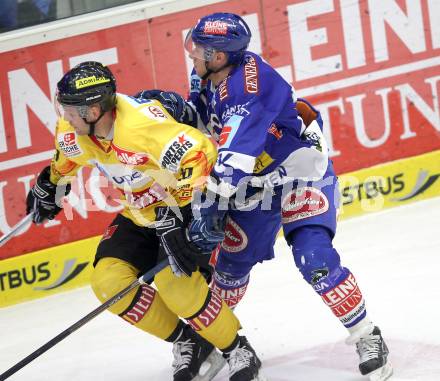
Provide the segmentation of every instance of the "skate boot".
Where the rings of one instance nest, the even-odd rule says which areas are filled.
[[[238,336],[238,342],[231,351],[224,351],[224,357],[226,358],[229,365],[229,381],[263,381],[266,379],[261,375],[258,374],[261,367],[261,362],[247,340],[245,336]]]
[[[384,381],[391,377],[393,371],[391,366],[387,359],[389,351],[381,335],[380,329],[376,326],[370,333],[363,334],[356,343],[356,350],[360,358],[359,369],[362,375],[368,375],[371,381]]]
[[[226,362],[220,353],[215,349],[213,345],[194,332],[190,326],[185,325],[180,334],[173,344],[173,350],[174,360],[172,365],[173,369],[173,381],[210,381],[222,368]]]

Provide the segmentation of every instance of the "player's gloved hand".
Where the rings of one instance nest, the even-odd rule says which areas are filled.
[[[184,274],[190,277],[192,272],[196,271],[198,259],[202,256],[207,255],[198,247],[189,241],[186,233],[187,221],[191,211],[189,206],[180,210],[184,218],[180,218],[168,207],[160,207],[156,208],[156,233],[160,241],[160,248],[167,256],[174,275],[180,276]]]
[[[204,192],[203,194],[195,195],[192,207],[194,218],[189,227],[188,232],[189,238],[192,242],[203,250],[210,252],[216,248],[218,244],[222,242],[225,236],[226,216],[227,209],[221,209],[219,203],[216,199],[209,200]]]
[[[55,185],[50,182],[50,167],[47,165],[39,175],[36,183],[28,193],[26,201],[26,214],[33,213],[33,217],[32,218],[33,222],[39,224],[43,222],[47,219],[52,220],[61,210],[61,199],[69,193],[71,188],[70,184],[60,185]]]
[[[181,123],[187,124],[195,127],[197,123],[197,116],[195,110],[186,102],[182,96],[175,92],[169,91],[164,91],[157,89],[150,90],[144,90],[137,93],[134,97],[144,99],[154,99],[159,101],[165,108],[170,115],[177,121]]]

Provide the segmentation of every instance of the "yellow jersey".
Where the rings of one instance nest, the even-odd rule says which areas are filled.
[[[74,176],[81,166],[96,167],[121,193],[121,201],[124,206],[122,214],[140,226],[149,226],[155,222],[155,207],[166,205],[183,207],[191,201],[194,187],[202,187],[216,160],[217,156],[216,147],[208,138],[195,128],[176,122],[157,100],[141,100],[122,94],[117,94],[117,101],[114,115],[113,136],[112,140],[103,140],[87,135],[77,135],[70,123],[60,117],[57,123],[55,138],[56,152],[51,163],[51,180],[55,185],[62,179],[69,181],[68,176]]]

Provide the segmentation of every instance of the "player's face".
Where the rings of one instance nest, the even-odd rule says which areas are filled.
[[[63,113],[63,118],[70,123],[75,130],[75,132],[79,135],[87,135],[89,132],[90,127],[89,126],[84,120],[81,116],[78,107],[72,106],[63,106],[64,114]]]
[[[85,106],[75,107],[77,106],[69,106],[57,104],[57,108],[56,106],[58,116],[69,122],[71,126],[75,129],[75,132],[79,135],[87,135],[90,129],[89,125],[84,121],[83,115],[87,117],[89,113],[89,107]]]
[[[191,57],[193,61],[193,65],[197,75],[200,77],[202,77],[206,74],[207,70],[206,65],[206,61],[201,59]]]

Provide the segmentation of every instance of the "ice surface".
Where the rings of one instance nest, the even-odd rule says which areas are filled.
[[[370,317],[380,326],[391,352],[390,357],[395,369],[394,381],[433,381],[440,380],[440,208],[440,197],[346,221],[340,223],[334,245],[341,255],[344,265],[354,273],[365,297]],[[346,331],[310,287],[304,282],[295,266],[289,249],[282,239],[277,241],[275,259],[255,267],[246,296],[236,310],[244,327],[243,331],[262,358],[265,374],[270,381],[357,381],[366,380],[357,371],[357,356],[353,347],[345,345]],[[99,316],[11,377],[10,380],[129,381],[158,381],[171,380],[171,346],[140,331],[107,311]],[[6,308],[0,309],[0,374],[14,364],[94,309],[99,305],[89,287]],[[215,380],[227,380],[227,373],[224,369]]]

